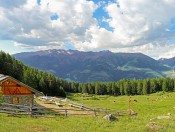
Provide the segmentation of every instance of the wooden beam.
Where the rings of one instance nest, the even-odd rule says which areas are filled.
[[[8,87],[22,87],[20,86],[12,85],[8,85]]]
[[[17,84],[15,85],[8,85],[8,87],[21,87],[21,86]]]
[[[17,87],[17,91],[19,91],[19,92],[18,95],[19,93],[22,94],[18,88]]]
[[[13,93],[13,94],[17,93],[18,90],[21,95],[21,93],[20,91],[17,86]]]
[[[7,84],[5,84],[5,88],[9,90],[7,91],[11,94],[10,90]]]
[[[21,94],[17,93],[15,94],[2,94],[5,95],[34,95],[30,93],[19,93]]]

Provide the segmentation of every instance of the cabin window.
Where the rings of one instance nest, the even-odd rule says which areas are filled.
[[[13,104],[20,104],[22,100],[21,97],[13,97]]]

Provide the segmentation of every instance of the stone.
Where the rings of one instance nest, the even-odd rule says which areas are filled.
[[[118,119],[114,116],[115,115],[110,114],[103,117],[103,118],[109,121],[113,121]]]
[[[170,119],[170,116],[158,116],[157,119]]]
[[[162,127],[162,126],[159,125],[155,122],[149,122],[146,126],[149,130],[153,131],[157,131],[163,128]]]

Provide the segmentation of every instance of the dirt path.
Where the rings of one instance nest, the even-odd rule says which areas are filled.
[[[68,115],[94,115],[94,112],[92,111],[80,110],[82,109],[75,108],[68,105],[64,105],[61,107],[60,107],[55,104],[47,103],[46,101],[36,100],[36,102],[37,104],[46,108],[48,108],[52,109],[56,112],[60,111],[58,112],[64,114],[65,114],[65,109],[68,109],[67,112]]]

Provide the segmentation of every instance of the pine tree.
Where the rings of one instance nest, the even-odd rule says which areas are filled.
[[[124,83],[124,91],[125,95],[131,95],[131,86],[130,81],[126,80]]]
[[[148,79],[144,79],[143,82],[143,86],[142,93],[145,95],[150,93],[150,83]]]
[[[142,80],[138,80],[137,83],[137,93],[138,95],[142,95],[142,94],[143,90],[142,92],[143,87],[143,83]]]
[[[164,79],[162,83],[162,90],[166,92],[168,91],[168,84],[166,79]]]
[[[95,94],[98,94],[96,95],[100,94],[99,90],[100,92],[100,85],[101,84],[97,83],[95,85]]]

